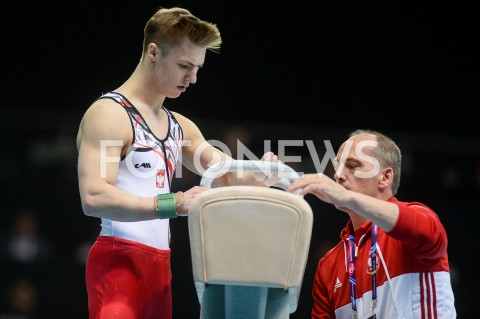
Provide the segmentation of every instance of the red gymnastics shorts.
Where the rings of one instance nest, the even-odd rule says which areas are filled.
[[[89,252],[86,267],[86,283],[88,298],[89,319],[172,319],[172,305],[170,251],[158,249],[128,240],[107,236],[99,236]]]

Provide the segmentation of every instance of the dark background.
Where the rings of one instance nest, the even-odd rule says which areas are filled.
[[[1,10],[2,94],[0,130],[3,138],[0,172],[2,213],[0,217],[0,234],[5,244],[13,229],[12,222],[25,206],[35,210],[40,234],[51,248],[43,259],[29,262],[12,261],[2,250],[0,284],[2,295],[0,314],[21,313],[10,302],[17,279],[27,278],[36,294],[36,305],[31,312],[33,318],[87,318],[83,255],[98,233],[99,220],[84,216],[80,206],[76,172],[75,134],[82,115],[90,103],[103,92],[114,89],[126,80],[140,59],[144,24],[159,6],[183,5],[201,18],[216,23],[221,30],[223,42],[220,54],[207,53],[205,66],[198,75],[198,82],[178,99],[166,101],[166,106],[195,120],[208,139],[223,139],[228,128],[241,124],[249,131],[251,147],[259,157],[263,152],[263,140],[273,141],[273,152],[280,140],[313,140],[321,157],[323,141],[329,140],[336,150],[349,132],[357,128],[368,128],[382,131],[396,140],[404,153],[403,179],[398,196],[403,201],[422,201],[437,211],[449,233],[452,276],[459,318],[473,318],[474,304],[478,297],[476,266],[479,262],[476,232],[480,184],[480,137],[477,120],[479,74],[478,69],[479,7],[474,0],[450,2],[375,2],[349,3],[334,1],[285,5],[260,2],[160,1],[78,1],[14,2]],[[175,318],[198,318],[198,303],[191,273],[187,219],[172,220],[172,262]],[[310,254],[298,308],[291,318],[308,318],[311,306],[311,284],[316,263],[326,249],[338,240],[338,234],[347,219],[346,215],[307,196],[316,214]],[[304,147],[290,148],[290,153],[302,156],[299,170],[313,173],[312,154]],[[188,175],[175,186],[180,189],[198,184],[199,179]]]

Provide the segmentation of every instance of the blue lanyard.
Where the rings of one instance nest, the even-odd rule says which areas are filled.
[[[348,238],[348,269],[350,286],[351,298],[352,310],[354,314],[354,318],[357,318],[357,308],[355,290],[356,292],[356,251],[355,236],[353,228]],[[374,312],[377,300],[376,280],[377,264],[376,255],[377,247],[378,227],[376,224],[372,224],[371,235],[371,242],[370,255],[372,266],[372,312]]]

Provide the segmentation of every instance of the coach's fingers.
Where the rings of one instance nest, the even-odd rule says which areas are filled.
[[[319,174],[305,174],[298,179],[294,182],[292,184],[288,189],[289,192],[293,192],[299,189],[302,189],[308,186],[313,184],[318,183],[321,181],[323,174],[321,173],[317,173]]]

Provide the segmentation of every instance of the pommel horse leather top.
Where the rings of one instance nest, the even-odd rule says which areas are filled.
[[[276,174],[281,180],[273,188],[253,186],[231,186],[214,188],[201,194],[194,199],[190,207],[188,220],[194,281],[198,297],[201,305],[206,285],[211,284],[280,288],[288,293],[288,312],[293,313],[296,309],[307,260],[313,224],[313,214],[311,208],[301,195],[284,191],[300,176],[286,164],[261,161],[247,161],[235,160],[214,164],[203,174],[200,186],[211,187],[214,179],[229,171],[262,172],[268,174]]]

